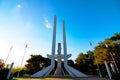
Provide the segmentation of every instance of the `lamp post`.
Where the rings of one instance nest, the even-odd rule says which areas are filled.
[[[112,52],[109,47],[108,44],[105,44],[106,48],[108,48],[110,51],[110,55],[115,66],[118,73],[119,73],[119,70],[116,63],[114,58],[112,54]]]
[[[7,57],[5,61],[5,65],[6,63],[8,58],[12,50],[13,46],[12,45],[8,53]]]
[[[96,58],[97,57],[93,55],[94,59],[95,57],[97,67],[98,69],[99,75],[101,79],[102,77],[102,73],[101,75],[100,68],[98,62]],[[90,46],[92,47],[92,42],[90,42]]]
[[[22,66],[25,55],[25,52],[26,54],[28,44],[26,44],[25,47],[24,54],[22,58],[21,65]],[[19,77],[21,69],[18,71],[17,77]]]
[[[99,68],[99,65],[97,59],[96,59],[96,65],[97,65],[98,70],[100,78],[102,78],[102,74],[101,75],[100,68]],[[95,57],[96,58],[96,57]]]

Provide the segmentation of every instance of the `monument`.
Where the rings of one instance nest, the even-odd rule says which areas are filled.
[[[87,77],[87,75],[83,74],[85,73],[80,72],[77,70],[68,65],[67,62],[68,58],[72,57],[71,56],[71,54],[67,54],[67,50],[66,37],[65,28],[65,24],[63,20],[62,24],[63,30],[62,28],[63,32],[63,54],[61,54],[61,48],[62,50],[61,45],[61,43],[58,43],[58,51],[57,49],[58,54],[55,54],[56,46],[55,47],[56,43],[56,15],[54,18],[54,22],[53,35],[52,46],[52,50],[51,55],[47,55],[51,60],[51,65],[47,67],[42,70],[38,71],[38,72],[30,76],[33,77],[42,77],[53,76],[57,77],[55,76],[60,77],[64,76],[79,77]],[[57,61],[57,68],[56,69],[53,67],[55,67],[55,58]],[[64,62],[64,66],[62,68],[62,58]],[[54,69],[55,69],[56,70],[52,70]]]

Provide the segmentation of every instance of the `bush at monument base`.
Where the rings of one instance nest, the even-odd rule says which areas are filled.
[[[9,69],[4,68],[0,70],[0,80],[5,80],[7,77]],[[12,78],[12,76],[9,77]]]

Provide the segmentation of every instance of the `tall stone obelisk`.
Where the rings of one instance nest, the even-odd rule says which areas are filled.
[[[55,47],[56,43],[56,16],[54,16],[54,20],[53,33],[52,46],[51,54],[49,54],[51,55],[47,54],[48,58],[52,59],[51,60],[51,62],[50,66],[47,67],[37,72],[30,76],[33,77],[44,77],[49,76],[51,72],[54,68],[55,64],[55,53],[56,45]]]
[[[68,65],[67,64],[67,52],[66,39],[66,35],[65,28],[65,24],[63,20],[62,24],[63,32],[63,47],[64,51],[63,49],[64,57],[64,66]]]
[[[52,46],[52,50],[51,54],[52,52],[52,56],[51,63],[52,67],[54,67],[55,63],[55,53],[56,45],[55,47],[56,43],[56,16],[54,16],[54,25],[53,29],[54,27],[53,31],[53,35]]]
[[[83,73],[75,69],[68,65],[68,61],[67,63],[68,57],[69,59],[72,55],[71,54],[67,54],[67,47],[66,38],[66,34],[65,30],[66,32],[65,27],[65,22],[63,20],[62,24],[63,30],[63,47],[64,51],[63,49],[64,57],[64,67],[71,77],[86,77],[88,76]]]

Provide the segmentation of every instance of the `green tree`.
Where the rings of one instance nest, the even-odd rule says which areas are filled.
[[[120,40],[120,33],[116,33],[115,35],[110,38],[105,39],[104,41],[99,43],[95,48],[94,52],[95,54],[94,55],[96,56],[96,60],[97,60],[99,64],[104,64],[104,62],[105,60],[109,62],[113,60],[112,59],[110,54],[112,54],[112,55],[116,61],[119,66],[120,66],[119,63],[120,65],[120,44],[115,43],[116,40]],[[109,45],[106,47],[105,44]]]
[[[15,67],[13,68],[11,73],[13,77],[17,77],[19,71],[19,75],[20,77],[25,75],[25,73],[26,75],[28,71],[26,67]]]
[[[88,58],[84,55],[86,54],[80,53],[76,59],[75,62],[76,60],[76,64],[82,64],[86,63],[85,59]]]
[[[76,62],[75,66],[76,64],[76,69],[77,69],[82,72],[87,73],[88,73],[89,67],[88,63],[88,59],[86,55],[87,54],[81,53],[80,53],[76,59],[75,62]]]
[[[117,65],[117,66],[119,69],[120,70],[120,33],[117,33],[111,37],[106,39],[102,42],[101,42],[95,47],[94,52],[95,59],[94,62],[96,65],[98,63],[100,66],[100,68],[102,72],[106,72],[105,65],[104,66],[104,61],[107,61],[109,63],[107,64],[112,63],[113,63],[113,61],[112,57],[113,57]],[[105,76],[104,73],[103,76]],[[118,42],[119,40],[119,43],[116,42]]]
[[[111,50],[112,50],[113,56],[114,57],[120,71],[120,33],[117,33],[109,39],[113,40],[114,44],[115,43]]]
[[[120,33],[115,33],[115,35],[110,38],[110,39],[114,41],[119,40],[120,40]]]
[[[87,74],[95,74],[96,72],[96,65],[94,65],[94,52],[89,50],[89,52],[88,50],[86,54],[82,53],[80,53],[76,59],[76,65],[75,65],[77,69]]]
[[[95,49],[94,53],[95,59],[94,63],[96,64],[96,60],[98,64],[104,64],[104,61],[108,61],[109,57],[109,55],[107,51],[104,47],[100,46],[96,46]]]
[[[75,61],[76,62],[75,65],[76,69],[77,69],[85,73],[90,74],[96,73],[96,68],[98,71],[98,67],[97,64],[98,64],[100,69],[103,74],[104,77],[106,75],[106,71],[104,63],[104,61],[107,61],[109,63],[113,61],[111,55],[111,53],[114,58],[116,62],[119,69],[120,71],[120,33],[116,33],[115,35],[110,38],[105,39],[103,42],[99,42],[97,46],[95,46],[94,51],[87,51],[87,52],[86,54],[82,53],[80,53],[77,57]],[[116,41],[118,41],[119,39],[119,43],[116,43]],[[92,72],[94,73],[89,73]],[[106,45],[107,43],[107,47]]]
[[[69,60],[68,61],[68,65],[72,66],[70,67],[75,67],[75,64],[73,60],[71,59]]]
[[[25,65],[28,70],[28,73],[31,74],[32,74],[50,65],[50,59],[42,57],[41,55],[30,55],[31,57],[27,60],[27,64]]]

